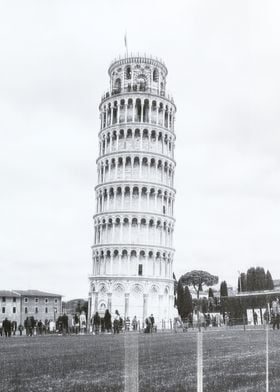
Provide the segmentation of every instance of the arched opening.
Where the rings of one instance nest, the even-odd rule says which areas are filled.
[[[132,118],[133,106],[133,100],[131,99],[128,100],[127,109],[127,122],[132,122]]]
[[[117,118],[118,104],[116,100],[113,105],[113,124],[116,124],[117,122]]]
[[[153,72],[153,82],[158,82],[159,77],[159,73],[157,69],[155,68]]]
[[[146,89],[146,76],[144,74],[140,74],[137,78],[137,82],[138,90],[141,91],[145,91]]]
[[[134,148],[137,150],[141,149],[140,148],[140,130],[138,129],[135,130],[134,139]]]
[[[116,94],[121,92],[121,79],[119,78],[118,77],[115,81],[113,90],[113,94]]]
[[[125,101],[123,98],[120,102],[120,104],[119,111],[120,109],[119,118],[119,122],[121,123],[125,122]]]
[[[156,101],[152,101],[151,114],[151,122],[152,124],[156,124],[157,122],[157,105]]]
[[[126,79],[130,80],[132,75],[131,68],[132,67],[128,65],[125,69],[125,75]]]
[[[147,122],[148,124],[149,120],[149,100],[147,99],[144,100],[143,115],[143,122]]]
[[[135,117],[134,121],[136,122],[140,122],[141,120],[141,101],[138,97],[138,99],[136,99],[135,106]]]

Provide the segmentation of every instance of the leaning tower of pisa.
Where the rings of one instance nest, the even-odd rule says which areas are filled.
[[[174,157],[174,119],[176,108],[172,98],[166,92],[167,69],[163,62],[153,58],[139,55],[117,59],[109,66],[110,89],[102,98],[99,108],[100,112],[99,155],[97,160],[98,176],[98,183],[96,187],[96,213],[94,217],[95,234],[92,249],[93,264],[90,279],[89,311],[91,316],[97,311],[102,315],[107,308],[112,314],[117,309],[122,317],[136,318],[142,324],[146,317],[152,313],[158,328],[168,328],[173,312],[174,301],[173,262],[173,236],[174,224],[173,211],[175,194],[174,183],[175,162]]]

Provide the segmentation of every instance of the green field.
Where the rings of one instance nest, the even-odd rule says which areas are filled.
[[[173,391],[196,391],[196,346],[197,332],[190,331],[185,333],[127,334],[113,335],[57,336],[0,338],[0,391],[56,392],[105,391],[124,391],[126,378],[131,376],[131,369],[138,369],[139,391]],[[264,329],[248,330],[244,333],[242,329],[211,329],[203,333],[203,343],[204,391],[265,391],[266,347],[265,333]],[[269,330],[269,391],[280,392],[280,331]]]

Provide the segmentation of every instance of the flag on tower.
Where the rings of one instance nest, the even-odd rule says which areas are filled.
[[[124,40],[126,49],[127,49],[127,33],[125,32]]]
[[[128,54],[127,39],[127,32],[125,32],[124,40],[126,51],[127,56]]]

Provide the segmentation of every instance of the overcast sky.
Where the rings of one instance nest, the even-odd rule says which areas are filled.
[[[1,183],[0,204],[0,289],[24,289],[33,288],[64,294],[66,299],[88,296],[88,275],[91,271],[91,246],[93,242],[93,215],[95,211],[94,187],[97,183],[96,166],[99,124],[98,107],[102,93],[109,88],[107,69],[114,58],[125,53],[124,34],[127,29],[128,51],[150,54],[164,59],[168,69],[167,89],[173,94],[177,109],[175,129],[177,135],[176,150],[176,184],[175,273],[177,277],[193,269],[204,269],[233,285],[237,285],[238,270],[243,271],[252,266],[262,266],[271,271],[273,278],[280,278],[280,68],[280,1],[214,1],[115,1],[2,1],[0,5],[0,162]]]

